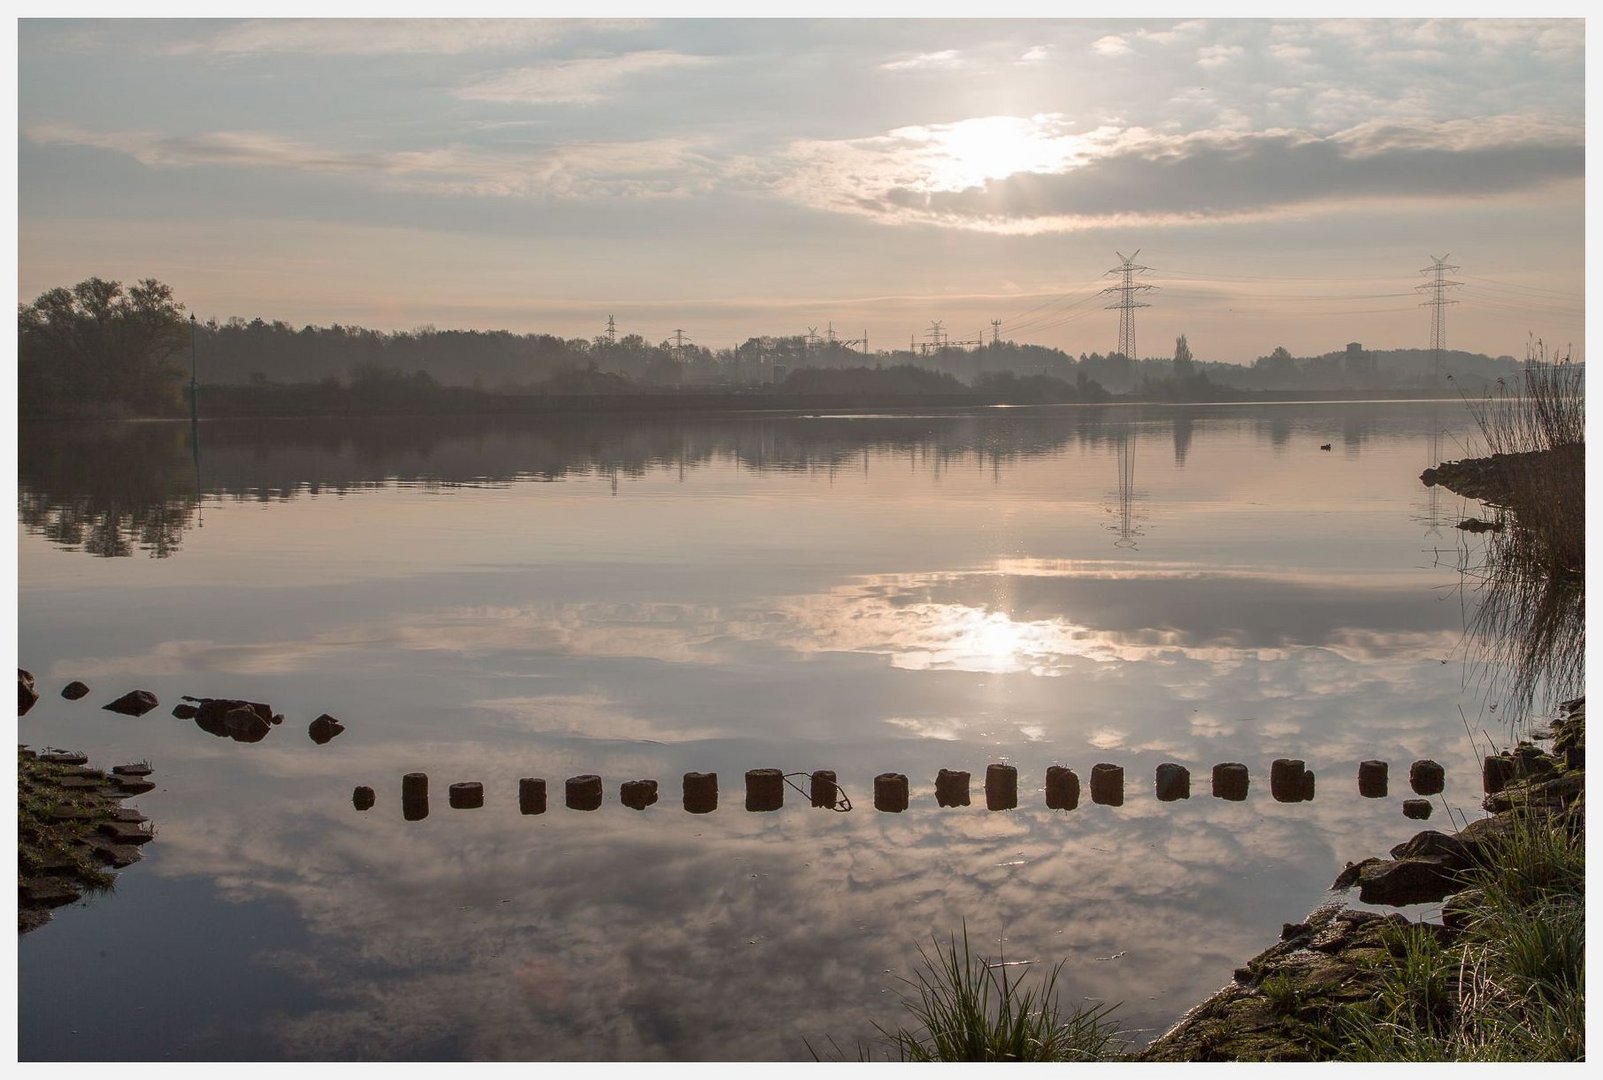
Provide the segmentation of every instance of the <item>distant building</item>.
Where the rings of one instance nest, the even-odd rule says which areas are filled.
[[[1343,361],[1344,373],[1350,377],[1368,381],[1373,379],[1377,372],[1377,362],[1374,354],[1364,349],[1360,342],[1351,342],[1346,345]]]

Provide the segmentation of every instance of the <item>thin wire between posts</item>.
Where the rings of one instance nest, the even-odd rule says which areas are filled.
[[[851,801],[839,784],[834,781],[826,781],[834,787],[838,797],[836,802],[827,807],[833,811],[842,813],[849,812],[853,809]],[[810,790],[805,790],[792,780],[793,777],[806,777],[811,782],[814,778],[814,773],[808,772],[795,772],[783,774],[783,780],[799,794],[811,800],[812,794]]]

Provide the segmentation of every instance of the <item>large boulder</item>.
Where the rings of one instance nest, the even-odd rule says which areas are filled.
[[[1417,834],[1411,839],[1392,848],[1391,853],[1395,859],[1420,858],[1434,859],[1453,869],[1465,871],[1475,864],[1474,852],[1462,839],[1434,830],[1426,830]]]
[[[1390,906],[1402,906],[1439,901],[1461,889],[1464,885],[1460,873],[1439,859],[1409,858],[1398,860],[1376,860],[1364,866],[1357,878],[1362,903]]]
[[[68,683],[61,691],[61,696],[66,699],[76,701],[90,694],[90,688],[83,682],[75,680]]]
[[[18,685],[19,717],[27,714],[40,697],[35,687],[33,676],[28,671],[18,668]]]
[[[134,690],[101,707],[105,710],[136,717],[146,714],[159,706],[159,701],[153,693],[147,690]]]
[[[236,699],[193,698],[186,696],[185,700],[193,703],[194,709],[191,717],[202,730],[219,737],[226,737],[242,742],[258,742],[267,735],[276,719],[269,705]],[[179,712],[175,708],[174,715],[179,716]]]

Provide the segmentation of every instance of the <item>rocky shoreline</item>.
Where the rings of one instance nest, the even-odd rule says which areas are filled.
[[[88,766],[86,755],[65,751],[37,752],[19,745],[18,756],[19,879],[18,930],[26,933],[49,921],[55,908],[80,900],[84,895],[112,888],[115,871],[141,859],[142,847],[156,835],[145,817],[137,811],[120,805],[123,800],[153,789],[150,766],[140,763],[116,766],[109,772]]]
[[[1135,1056],[1139,1061],[1328,1061],[1339,1049],[1328,1040],[1337,1010],[1379,998],[1388,971],[1405,951],[1397,930],[1416,926],[1451,950],[1465,930],[1466,910],[1473,901],[1469,876],[1496,856],[1500,839],[1514,827],[1516,815],[1534,815],[1579,832],[1584,830],[1584,698],[1566,703],[1550,734],[1551,752],[1527,743],[1486,759],[1483,771],[1484,807],[1492,816],[1470,823],[1453,835],[1428,829],[1394,848],[1389,859],[1371,858],[1346,866],[1333,885],[1335,891],[1359,887],[1361,902],[1393,906],[1444,901],[1440,922],[1413,923],[1403,915],[1351,909],[1340,896],[1323,902],[1300,923],[1285,924],[1280,940],[1236,970],[1233,981],[1186,1013],[1174,1027]]]

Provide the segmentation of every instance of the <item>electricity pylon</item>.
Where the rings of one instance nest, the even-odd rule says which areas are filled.
[[[1119,293],[1119,299],[1105,308],[1121,312],[1120,321],[1118,353],[1133,363],[1136,359],[1135,352],[1135,327],[1134,312],[1136,308],[1151,306],[1135,299],[1136,293],[1153,290],[1155,286],[1134,281],[1135,274],[1151,272],[1152,268],[1135,264],[1134,259],[1139,255],[1139,249],[1128,258],[1117,252],[1122,265],[1107,271],[1106,275],[1119,274],[1121,279],[1120,284],[1105,288],[1102,293]]]

